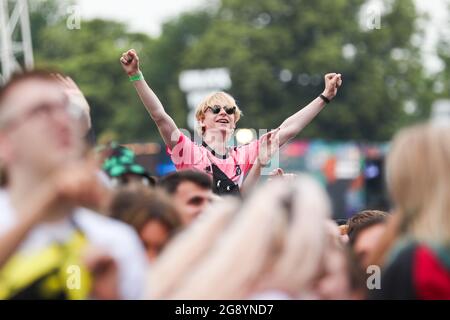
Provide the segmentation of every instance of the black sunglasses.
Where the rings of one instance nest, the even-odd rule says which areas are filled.
[[[208,106],[207,110],[208,109],[211,109],[212,113],[215,114],[219,114],[222,108],[222,107],[218,105],[213,105],[215,106]],[[235,114],[236,108],[235,106],[231,107],[225,106],[223,108],[225,112],[229,115]]]

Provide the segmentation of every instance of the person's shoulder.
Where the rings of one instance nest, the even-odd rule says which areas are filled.
[[[433,245],[423,242],[411,241],[405,245],[400,245],[397,251],[394,258],[387,267],[382,280],[382,291],[388,294],[382,298],[405,299],[450,299],[450,250],[447,246]]]
[[[419,299],[433,300],[450,299],[450,250],[448,246],[424,244],[421,244],[416,247],[414,254],[414,284],[415,290]]]
[[[417,247],[416,243],[407,239],[401,239],[393,248],[389,254],[381,274],[381,287],[369,291],[369,295],[370,299],[404,299],[408,300],[417,298],[414,286],[414,258]]]

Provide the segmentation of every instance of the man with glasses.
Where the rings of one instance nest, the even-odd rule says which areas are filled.
[[[7,189],[0,190],[0,299],[27,299],[31,298],[50,299],[118,298],[125,299],[140,298],[143,292],[146,267],[145,253],[135,232],[125,224],[80,207],[95,207],[104,206],[108,199],[108,192],[102,188],[97,177],[95,164],[83,159],[84,147],[83,137],[85,133],[80,110],[70,99],[60,81],[50,74],[36,71],[15,76],[0,91],[0,159],[8,177]]]

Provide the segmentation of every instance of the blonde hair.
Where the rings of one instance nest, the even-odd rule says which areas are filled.
[[[442,244],[450,244],[450,126],[438,126],[430,124],[420,124],[401,130],[395,137],[387,159],[386,169],[388,189],[400,220],[399,227],[401,233],[411,236],[420,241]]]
[[[216,105],[231,106],[229,107],[236,106],[235,117],[235,125],[239,120],[242,115],[242,112],[237,105],[235,99],[229,94],[225,92],[221,91],[222,92],[215,92],[210,94],[206,97],[204,99],[197,107],[195,112],[195,116],[197,121],[197,131],[200,135],[204,135],[204,128],[199,124],[205,117],[205,113],[208,107]]]
[[[170,298],[181,299],[240,299],[247,298],[259,288],[266,278],[273,288],[282,288],[295,294],[304,288],[307,288],[320,271],[318,267],[323,258],[327,235],[325,222],[330,213],[330,206],[327,196],[318,183],[308,176],[302,175],[298,181],[273,180],[255,192],[242,207],[230,226],[193,273],[189,276],[179,290]]]
[[[239,201],[234,198],[221,200],[214,203],[191,225],[184,231],[177,235],[171,243],[164,250],[152,268],[149,279],[149,289],[148,296],[153,299],[162,299],[166,298],[176,289],[180,282],[186,275],[192,271],[198,261],[210,248],[223,229],[227,226],[232,217],[237,210]]]

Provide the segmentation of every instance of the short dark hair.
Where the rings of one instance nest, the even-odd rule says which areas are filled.
[[[152,189],[139,185],[135,184],[122,187],[115,193],[110,205],[109,212],[111,217],[122,221],[134,227],[137,232],[140,232],[147,222],[152,220],[160,222],[166,227],[170,234],[176,233],[182,224],[178,213],[170,201],[169,196],[162,190]]]
[[[212,180],[209,175],[206,174],[199,171],[189,170],[183,170],[181,171],[173,172],[161,178],[157,185],[165,190],[171,195],[175,193],[179,185],[183,182],[191,182],[203,189],[207,189],[212,190]]]
[[[386,222],[388,216],[387,212],[376,210],[365,210],[360,212],[349,218],[347,223],[348,227],[347,230],[347,234],[349,238],[349,242],[352,247],[356,241],[357,237],[361,232],[367,228],[377,224],[381,224]]]
[[[5,84],[0,87],[0,107],[3,101],[7,94],[12,88],[21,83],[29,80],[33,80],[52,81],[50,82],[56,81],[53,76],[51,71],[41,70],[30,70],[32,71],[27,71],[20,73],[14,73],[10,79]]]

